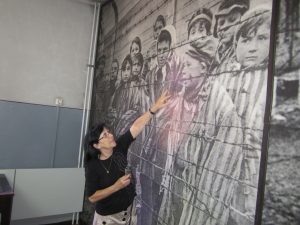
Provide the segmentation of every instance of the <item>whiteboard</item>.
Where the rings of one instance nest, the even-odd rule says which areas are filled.
[[[50,169],[17,169],[15,177],[15,195],[13,201],[12,216],[12,220],[16,220],[49,216],[82,211],[84,192],[85,177],[84,176],[84,168],[54,168]]]

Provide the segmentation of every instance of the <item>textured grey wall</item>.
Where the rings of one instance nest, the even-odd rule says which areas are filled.
[[[83,108],[84,91],[86,78],[86,65],[88,61],[93,18],[93,6],[76,0],[54,0],[50,1],[44,0],[2,0],[0,3],[0,26],[2,29],[0,47],[1,51],[0,56],[0,99],[5,100],[38,104],[47,105],[55,105],[55,97],[61,96],[64,101],[64,106],[75,108]]]

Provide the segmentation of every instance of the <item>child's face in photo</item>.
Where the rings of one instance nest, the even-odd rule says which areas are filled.
[[[132,43],[131,50],[131,57],[132,57],[136,54],[140,52],[140,49],[137,43],[133,42],[135,43]]]
[[[131,74],[131,66],[129,62],[127,62],[126,65],[125,70],[122,70],[122,79],[124,82],[128,82],[130,80]]]
[[[184,56],[184,65],[180,82],[182,86],[186,88],[188,90],[194,90],[197,86],[202,85],[203,81],[204,81],[204,77],[206,73],[208,68],[204,62],[201,62],[193,58],[186,54]]]
[[[157,39],[160,32],[163,27],[164,27],[162,22],[161,21],[157,21],[154,26],[154,39],[156,40]]]
[[[217,24],[217,34],[220,41],[220,42],[225,43],[227,43],[233,40],[234,35],[236,28],[236,26],[239,22],[241,18],[241,14],[239,11],[235,10],[234,10],[229,13],[230,14],[225,15],[221,15],[218,17]]]
[[[204,19],[200,19],[193,23],[190,29],[189,38],[189,40],[198,40],[207,36],[207,31],[205,27],[205,25],[206,21]]]
[[[138,60],[139,59],[133,58],[133,62],[132,71],[133,76],[138,76],[140,74],[142,67],[142,66]]]
[[[118,64],[115,62],[112,63],[111,72],[111,80],[116,80],[117,79],[118,71]]]
[[[101,62],[100,62],[96,71],[96,77],[103,79],[104,70],[105,66],[105,63]]]
[[[163,42],[158,42],[157,47],[157,58],[158,66],[161,68],[165,65],[169,54],[170,48],[170,42],[168,41],[161,41]]]
[[[107,73],[105,75],[105,82],[109,83],[108,82],[110,81],[110,75],[111,74]]]
[[[256,33],[255,30],[249,33],[244,37],[240,36],[237,42],[236,55],[238,60],[242,66],[243,67],[250,67],[258,65],[262,63],[267,59],[269,52],[270,27],[269,24],[265,23],[266,24],[263,24],[258,27]]]

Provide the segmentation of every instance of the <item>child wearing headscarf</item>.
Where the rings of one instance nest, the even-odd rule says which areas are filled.
[[[217,45],[217,39],[213,36],[211,32],[212,18],[212,13],[209,9],[205,8],[200,8],[194,13],[188,22],[188,41],[189,41],[191,46],[192,46],[200,51],[207,53],[211,58],[215,57],[215,53]]]
[[[214,37],[218,38],[219,43],[216,52],[215,59],[213,65],[217,65],[213,68],[213,75],[217,77],[220,74],[224,73],[231,71],[235,68],[235,60],[234,43],[233,45],[234,38],[234,34],[237,26],[240,22],[241,16],[248,10],[249,6],[249,0],[223,0],[219,6],[219,10],[215,15],[215,24],[213,33]]]
[[[192,46],[188,45],[184,48],[183,60],[184,65],[182,73],[175,83],[182,88],[170,101],[168,109],[160,112],[159,134],[154,146],[161,155],[165,154],[165,162],[158,165],[163,168],[163,175],[160,189],[162,197],[162,201],[159,213],[159,224],[227,224],[230,203],[235,193],[236,181],[239,176],[242,157],[242,148],[235,143],[241,143],[240,121],[230,98],[222,86],[217,82],[206,85],[209,81],[207,74],[212,58],[205,52],[200,51]]]

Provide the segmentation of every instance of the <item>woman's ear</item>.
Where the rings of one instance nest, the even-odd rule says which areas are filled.
[[[98,143],[94,143],[93,146],[94,148],[99,149],[99,147]]]

